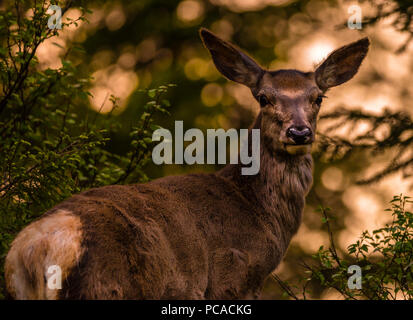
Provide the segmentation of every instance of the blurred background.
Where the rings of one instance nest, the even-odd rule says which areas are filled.
[[[208,128],[248,128],[260,108],[246,87],[226,80],[217,72],[198,35],[199,27],[206,27],[225,39],[231,41],[254,57],[262,66],[270,69],[293,68],[311,72],[333,49],[366,36],[371,39],[371,48],[356,77],[347,83],[328,92],[321,109],[319,130],[319,144],[314,152],[315,166],[313,189],[308,196],[302,226],[292,242],[284,261],[275,272],[280,278],[294,284],[305,275],[300,263],[328,242],[328,236],[317,209],[320,205],[330,207],[334,221],[332,225],[338,251],[343,254],[347,246],[356,240],[363,231],[381,227],[389,217],[383,212],[394,194],[412,194],[412,147],[399,149],[399,142],[412,141],[411,123],[393,140],[399,117],[411,118],[413,113],[413,46],[410,42],[412,26],[403,13],[412,11],[408,1],[330,1],[316,0],[304,1],[282,0],[181,0],[97,1],[90,0],[87,7],[93,12],[87,15],[88,22],[79,22],[79,26],[65,29],[59,36],[50,39],[40,45],[37,55],[42,69],[61,67],[61,56],[69,56],[85,75],[91,74],[94,78],[88,108],[103,113],[111,112],[112,105],[107,98],[112,94],[119,98],[119,107],[113,113],[122,129],[113,136],[108,148],[121,155],[128,151],[130,140],[129,133],[133,120],[142,110],[144,96],[138,90],[170,83],[178,85],[168,92],[172,116],[159,118],[158,123],[173,132],[174,120],[184,120],[184,130],[197,127],[204,131]],[[193,172],[212,172],[219,166],[207,165],[203,166],[175,165],[156,166],[150,163],[145,170],[150,178]],[[282,290],[273,278],[268,278],[261,299],[282,299]],[[349,29],[346,22],[353,13],[347,10],[352,5],[359,5],[363,20],[362,29]],[[338,297],[335,292],[314,286],[310,298],[332,299]],[[65,16],[75,19],[82,13],[77,9],[70,9]],[[69,49],[74,46],[82,46],[84,52]]]

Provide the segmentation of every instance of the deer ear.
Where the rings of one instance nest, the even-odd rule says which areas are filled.
[[[336,50],[330,54],[320,66],[315,70],[315,78],[318,85],[322,90],[326,90],[331,87],[337,86],[351,79],[357,72],[363,60],[367,53],[370,42],[368,38],[366,37]]]
[[[251,58],[233,45],[223,40],[205,28],[200,29],[200,35],[207,49],[209,50],[216,67],[224,76],[231,80],[245,85],[251,88],[255,87],[263,72],[263,69]]]

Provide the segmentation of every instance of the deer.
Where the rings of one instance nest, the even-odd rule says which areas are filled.
[[[267,70],[236,46],[202,27],[200,36],[218,71],[229,80],[247,86],[260,106],[259,112],[249,129],[260,129],[260,171],[254,175],[241,175],[241,164],[228,164],[214,173],[201,173],[164,177],[140,184],[105,186],[88,190],[73,196],[52,208],[22,230],[13,241],[5,262],[6,288],[12,299],[208,299],[259,299],[265,280],[281,262],[301,222],[306,196],[311,188],[313,177],[313,163],[311,152],[315,139],[317,117],[326,91],[350,80],[357,72],[368,51],[370,42],[367,37],[334,50],[314,71],[304,72],[295,69]],[[62,285],[58,290],[47,285],[48,268],[54,265],[60,266]]]

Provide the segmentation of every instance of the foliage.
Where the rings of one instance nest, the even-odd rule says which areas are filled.
[[[168,113],[169,102],[164,97],[170,86],[163,86],[146,91],[148,101],[141,109],[141,115],[133,120],[135,124],[130,133],[130,151],[125,155],[118,155],[107,148],[111,138],[121,127],[116,116],[111,112],[105,116],[88,109],[89,88],[91,79],[90,75],[83,75],[79,67],[67,57],[62,58],[62,68],[41,70],[36,55],[37,48],[47,39],[57,36],[60,30],[47,28],[47,8],[41,4],[34,5],[32,17],[28,17],[22,13],[28,9],[29,1],[17,1],[0,12],[0,76],[1,80],[0,113],[0,299],[4,294],[4,284],[3,273],[4,259],[12,239],[21,228],[59,202],[80,191],[93,187],[111,184],[144,181],[148,179],[143,170],[149,158],[153,145],[152,132],[159,127],[154,124],[153,116],[157,113]],[[77,20],[63,21],[63,30],[69,26],[77,24]],[[112,111],[117,109],[117,99],[111,95]],[[83,13],[79,20],[84,20],[85,9],[80,7]],[[83,48],[70,48],[78,51]]]
[[[302,291],[302,297],[306,299],[306,288],[309,283],[317,283],[326,288],[336,289],[344,299],[368,299],[377,300],[400,299],[413,299],[413,213],[408,210],[408,206],[413,202],[409,197],[400,195],[393,198],[391,202],[391,208],[386,210],[392,217],[391,223],[386,224],[383,228],[377,229],[371,232],[367,231],[363,232],[359,240],[347,247],[347,254],[346,258],[341,258],[337,252],[330,226],[331,217],[327,216],[327,209],[321,207],[320,210],[323,214],[323,223],[327,226],[330,236],[330,244],[328,248],[320,247],[317,253],[312,256],[315,263],[310,264],[306,262],[301,263],[309,274]],[[362,277],[362,285],[360,289],[350,288],[348,284],[350,275],[348,268],[353,265],[361,267]],[[284,289],[288,295],[297,299],[296,290],[278,278],[276,279]]]
[[[318,140],[319,152],[326,158],[330,160],[347,157],[354,149],[366,151],[365,152],[373,157],[387,152],[392,157],[386,167],[378,171],[366,179],[358,181],[358,184],[368,184],[379,181],[390,174],[401,171],[405,178],[413,176],[413,154],[410,152],[413,147],[413,123],[410,116],[404,112],[393,112],[386,110],[380,115],[369,114],[358,109],[354,110],[336,109],[335,111],[322,115],[319,120],[320,122],[327,121],[333,122],[321,133],[319,133],[320,139]],[[347,137],[336,136],[334,133],[344,126],[348,126],[351,133],[361,123],[369,125],[369,130],[360,133],[350,141]],[[386,134],[378,135],[379,130],[383,130]]]
[[[364,19],[363,23],[367,25],[373,25],[382,20],[386,18],[391,18],[392,20],[391,24],[394,29],[400,32],[405,32],[409,34],[409,36],[405,42],[398,50],[399,53],[404,51],[413,39],[413,6],[411,0],[394,0],[390,2],[389,1],[373,0],[363,0],[371,3],[375,7],[376,11],[374,15],[371,15]]]
[[[391,159],[386,167],[378,171],[369,178],[358,181],[358,184],[368,184],[379,181],[390,174],[401,171],[405,179],[413,176],[413,156],[410,151],[413,146],[413,122],[408,112],[384,110],[382,114],[376,115],[362,111],[362,109],[347,110],[343,108],[339,108],[320,117],[320,122],[329,121],[333,124],[326,130],[320,134],[319,146],[321,155],[329,160],[346,157],[353,149],[364,150],[369,157],[385,153],[391,155]],[[369,2],[375,12],[363,18],[363,25],[370,27],[375,25],[387,18],[392,19],[390,23],[394,30],[407,34],[408,38],[395,53],[399,54],[406,50],[413,38],[413,2],[406,0],[383,1],[379,0],[365,0],[361,2]],[[359,134],[351,140],[333,135],[335,131],[346,125],[350,126],[348,132],[352,131],[361,123],[368,124],[370,130]],[[381,130],[388,130],[381,138],[376,134]]]

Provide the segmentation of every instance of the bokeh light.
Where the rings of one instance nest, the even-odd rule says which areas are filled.
[[[119,29],[123,26],[126,21],[126,17],[121,7],[115,7],[115,8],[111,10],[107,16],[106,15],[105,21],[107,28],[111,31],[115,31]]]
[[[213,83],[210,83],[205,86],[204,87],[201,92],[201,99],[205,106],[210,107],[216,106],[222,99],[223,97],[223,90],[221,86],[217,84]]]
[[[186,22],[191,22],[198,19],[203,15],[204,11],[204,6],[202,2],[201,1],[191,0],[187,0],[180,2],[177,7],[177,15],[179,20]]]

